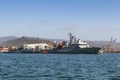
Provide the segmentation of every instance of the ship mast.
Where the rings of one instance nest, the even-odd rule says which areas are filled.
[[[75,44],[76,42],[76,40],[75,36],[72,35],[72,33],[69,33],[70,41],[69,45]]]
[[[72,43],[73,37],[71,33],[69,33],[70,42],[69,45],[73,44]]]

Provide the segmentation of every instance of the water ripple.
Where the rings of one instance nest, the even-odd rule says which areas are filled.
[[[75,54],[77,55],[61,54],[40,54],[0,54],[0,80],[120,80],[120,54],[107,54],[91,55]]]

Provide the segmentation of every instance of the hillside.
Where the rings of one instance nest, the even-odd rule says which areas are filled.
[[[120,49],[120,43],[118,42],[112,42],[112,43],[109,41],[85,41],[92,47],[103,47],[104,45],[104,48],[113,48]]]
[[[24,44],[28,44],[37,43],[46,43],[52,46],[53,44],[53,42],[51,41],[46,40],[38,38],[30,37],[22,37],[20,38],[19,38],[12,40],[7,41],[2,44],[2,46],[8,46],[6,47],[16,46],[20,46]]]

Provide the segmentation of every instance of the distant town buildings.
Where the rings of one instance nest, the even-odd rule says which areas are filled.
[[[8,52],[9,50],[9,48],[2,48],[1,46],[0,51],[1,52]]]

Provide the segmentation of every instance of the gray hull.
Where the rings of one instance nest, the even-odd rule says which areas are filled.
[[[98,53],[100,49],[101,48],[81,48],[73,49],[69,49],[65,48],[67,49],[61,49],[51,50],[47,50],[41,51],[41,53],[45,52],[49,54],[50,53],[51,53],[54,54],[52,53],[57,54],[98,54]]]

